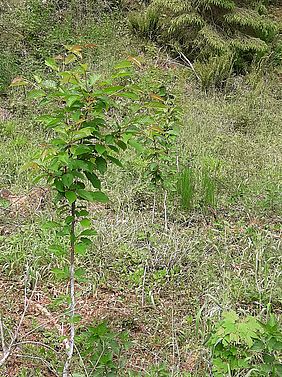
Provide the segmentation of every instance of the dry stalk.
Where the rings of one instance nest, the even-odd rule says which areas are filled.
[[[0,367],[2,367],[5,363],[12,353],[16,343],[19,336],[19,333],[25,317],[30,304],[37,288],[37,283],[38,279],[37,277],[31,294],[29,298],[27,296],[28,271],[28,267],[27,270],[25,282],[25,289],[24,308],[18,324],[16,329],[10,341],[8,346],[6,345],[7,343],[5,339],[5,335],[3,329],[3,322],[1,316],[0,317],[0,332],[2,348],[3,354],[2,352],[2,356],[0,359]]]

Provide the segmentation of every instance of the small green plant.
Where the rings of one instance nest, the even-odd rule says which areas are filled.
[[[142,132],[139,138],[142,143],[146,148],[143,154],[148,163],[147,170],[147,175],[155,187],[158,183],[162,185],[169,182],[169,177],[172,172],[172,164],[176,165],[175,161],[176,159],[174,144],[178,134],[180,119],[180,108],[174,105],[169,98],[168,100],[165,88],[161,87],[160,93],[152,95],[153,99],[149,105],[150,109],[149,116],[140,118],[138,122],[142,125],[140,128]]]
[[[149,105],[151,109],[147,117],[142,116],[138,121],[142,129],[139,139],[145,148],[142,153],[147,163],[146,170],[146,175],[154,186],[154,204],[152,222],[154,222],[154,218],[156,199],[156,194],[159,187],[164,193],[164,206],[165,228],[167,228],[167,219],[166,204],[167,190],[170,184],[171,175],[175,172],[176,162],[175,139],[177,138],[181,112],[179,107],[175,106],[167,94],[165,88],[161,87],[160,93],[152,95],[153,99]]]
[[[233,311],[223,313],[223,319],[218,322],[213,332],[207,342],[207,346],[212,350],[212,360],[213,372],[215,377],[230,376],[240,376],[242,372],[249,376],[278,376],[282,375],[282,365],[281,361],[282,353],[282,332],[278,322],[272,313],[265,323],[252,316],[241,318]]]
[[[84,332],[77,336],[77,344],[81,351],[80,350],[81,355],[85,361],[88,370],[90,374],[97,377],[100,376],[115,376],[120,375],[120,372],[124,370],[126,359],[123,355],[123,352],[129,349],[130,343],[126,332],[117,333],[112,331],[105,322],[103,322],[96,326],[91,326]]]

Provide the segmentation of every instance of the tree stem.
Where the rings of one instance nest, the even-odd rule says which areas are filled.
[[[71,207],[71,212],[72,220],[70,234],[70,267],[69,265],[70,273],[70,330],[70,335],[69,339],[67,343],[67,358],[64,367],[63,373],[63,377],[70,377],[70,367],[74,349],[75,327],[74,328],[75,305],[75,275],[74,277],[75,271],[74,261],[75,251],[75,215],[76,203],[74,202]]]

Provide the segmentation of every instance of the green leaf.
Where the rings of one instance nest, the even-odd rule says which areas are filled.
[[[64,192],[65,190],[65,188],[61,180],[57,179],[54,180],[54,185],[56,189],[60,192]]]
[[[91,202],[97,201],[99,202],[106,203],[110,200],[109,199],[103,192],[99,191],[94,192],[81,189],[82,190],[77,190],[78,195],[83,199],[84,199]]]
[[[231,322],[231,323],[235,323],[239,318],[235,311],[232,310],[228,312],[223,312],[222,317],[227,320]]]
[[[107,203],[109,200],[108,196],[102,192],[100,191],[95,191],[97,192],[93,192],[93,200],[96,201],[103,203]]]
[[[121,93],[117,93],[116,96],[121,97],[122,97],[134,100],[138,100],[140,99],[139,95],[136,94],[132,92],[123,92]]]
[[[73,146],[71,149],[74,155],[74,156],[78,156],[79,155],[92,153],[92,147],[87,145],[79,144],[81,145]]]
[[[94,164],[89,161],[87,161],[76,159],[78,160],[72,160],[71,163],[71,168],[74,169],[80,169],[84,171],[87,171],[92,172],[94,170],[95,166]]]
[[[45,61],[45,65],[56,71],[59,71],[59,68],[55,60],[56,59],[51,58],[47,58]]]
[[[90,227],[91,225],[91,220],[89,219],[82,219],[80,222],[81,226],[84,227]]]
[[[130,62],[131,61],[126,60],[122,61],[118,63],[114,66],[114,69],[119,69],[132,68],[132,63]]]
[[[46,96],[46,94],[43,90],[37,89],[38,90],[33,90],[28,93],[27,97],[31,99],[41,98],[45,96]]]
[[[127,148],[127,146],[123,141],[119,140],[117,141],[116,142],[116,143],[121,149],[125,151]]]
[[[72,133],[73,137],[74,140],[78,140],[83,139],[89,136],[93,133],[93,129],[90,127],[87,127],[83,128],[79,129],[81,130],[75,131]]]
[[[84,216],[88,216],[89,215],[89,211],[85,210],[78,210],[80,211],[76,211],[76,215],[79,217]]]
[[[268,341],[268,348],[273,351],[282,351],[282,342],[278,340],[273,337]]]
[[[77,254],[84,255],[87,249],[87,245],[83,242],[78,242],[80,243],[75,244],[75,248],[74,249]]]
[[[52,80],[47,80],[43,81],[41,85],[43,85],[41,86],[47,89],[55,89],[57,88],[57,84],[56,81]]]
[[[124,72],[119,72],[111,77],[114,79],[119,78],[129,77],[133,75],[133,73],[128,71]]]
[[[95,147],[96,151],[100,154],[102,155],[106,150],[106,147],[100,144],[96,144]]]
[[[76,279],[82,281],[81,279],[85,274],[86,276],[86,272],[85,269],[81,268],[77,268],[75,271],[75,275]]]
[[[83,231],[82,231],[79,236],[79,237],[90,236],[94,236],[98,234],[97,231],[96,231],[92,229],[87,229]],[[86,243],[84,239],[83,238],[83,242]],[[91,240],[90,242],[92,243]]]
[[[53,221],[49,221],[45,222],[42,226],[43,229],[51,229],[60,228],[61,226],[61,224],[57,222]]]
[[[101,182],[98,178],[94,173],[86,172],[84,172],[85,175],[90,182],[94,188],[96,188],[100,190],[101,188]]]
[[[75,192],[71,191],[67,191],[65,194],[65,196],[70,204],[74,203],[77,199],[77,196]]]
[[[57,146],[60,146],[68,144],[66,142],[66,141],[60,138],[56,138],[52,140],[51,139],[50,144]]]
[[[49,250],[53,253],[58,256],[61,256],[65,254],[65,251],[63,247],[59,245],[55,244],[53,246],[52,244],[49,248]]]
[[[89,82],[90,86],[93,86],[101,77],[102,76],[97,74],[93,74],[89,76]]]
[[[117,92],[123,89],[125,87],[121,86],[111,86],[113,87],[108,87],[103,89],[102,91],[106,94],[112,94]]]
[[[104,174],[106,172],[107,168],[107,164],[106,160],[102,157],[97,157],[95,161],[97,168],[101,174]]]
[[[46,124],[47,127],[55,126],[60,124],[61,123],[63,118],[62,116],[58,117],[49,115],[44,115],[37,118],[37,120],[41,122]]]
[[[15,77],[17,78],[13,79],[10,85],[12,87],[16,87],[29,85],[29,82],[23,78],[21,77]]]
[[[68,54],[65,59],[64,63],[67,65],[72,63],[77,60],[77,56],[73,54]]]
[[[119,153],[119,148],[114,145],[110,144],[109,147],[109,148],[117,153]]]
[[[81,320],[81,316],[79,314],[75,314],[73,317],[69,318],[69,323],[79,323]],[[78,376],[83,377],[85,377],[85,375],[81,375],[82,374],[78,375]],[[73,374],[72,377],[73,377],[77,376],[77,374]]]
[[[69,276],[69,271],[67,267],[66,267],[62,269],[58,268],[56,268],[52,269],[52,271],[56,277],[57,278],[61,280],[67,279]]]
[[[74,177],[73,178],[73,174],[69,173],[65,174],[61,177],[63,183],[65,187],[70,187],[72,185]]]
[[[134,139],[130,139],[128,142],[129,145],[135,148],[138,152],[143,153],[144,151],[144,149],[142,145]]]
[[[121,162],[121,161],[116,158],[109,155],[107,156],[108,160],[109,160],[118,166],[122,168],[123,168],[123,166]]]
[[[73,104],[81,99],[81,96],[77,95],[72,95],[71,97],[70,95],[66,102],[66,106],[69,107],[71,107]]]
[[[65,222],[68,226],[70,224],[75,220],[74,216],[68,215],[65,220]]]

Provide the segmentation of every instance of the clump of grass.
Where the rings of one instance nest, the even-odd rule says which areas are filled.
[[[211,168],[207,166],[203,168],[201,180],[202,188],[202,203],[204,207],[210,207],[214,208],[216,205],[216,185],[213,172]]]
[[[179,195],[181,208],[185,210],[191,210],[193,206],[193,203],[195,195],[195,183],[194,174],[191,167],[186,167],[180,174],[177,183],[177,192]]]
[[[219,56],[211,57],[205,61],[196,61],[194,65],[195,71],[201,84],[202,89],[206,91],[212,88],[216,88],[221,89],[225,87],[232,76],[234,59],[231,54],[226,54]]]
[[[150,40],[155,38],[157,33],[156,33],[160,28],[161,27],[160,22],[160,13],[155,10],[156,9],[151,9],[149,8],[144,14],[135,12],[130,14],[129,17],[129,25],[133,33],[140,35],[145,38]]]

